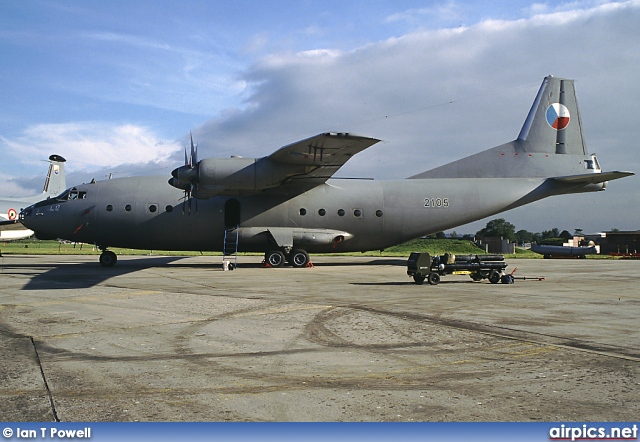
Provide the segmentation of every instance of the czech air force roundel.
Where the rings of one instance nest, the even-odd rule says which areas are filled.
[[[565,129],[568,125],[570,121],[570,114],[568,108],[562,104],[558,103],[552,103],[548,108],[546,112],[546,118],[549,125],[553,128],[557,130],[561,130]]]

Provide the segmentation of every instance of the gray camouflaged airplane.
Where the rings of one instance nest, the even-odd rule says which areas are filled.
[[[31,230],[27,229],[17,221],[20,211],[24,208],[45,198],[50,198],[59,195],[66,187],[66,182],[64,168],[65,158],[54,154],[49,157],[49,167],[42,193],[35,195],[24,197],[0,197],[0,241],[12,241],[27,238],[35,233]]]
[[[348,179],[330,179],[332,175],[354,155],[380,140],[344,133],[323,133],[284,147],[263,158],[198,159],[192,141],[190,158],[185,154],[185,164],[174,171],[168,185],[166,177],[133,177],[94,182],[70,188],[57,197],[33,205],[21,213],[21,221],[41,238],[55,238],[95,244],[102,250],[100,261],[103,266],[114,266],[117,256],[108,247],[168,250],[262,252],[269,266],[278,267],[287,262],[297,268],[309,264],[309,252],[322,253],[379,250],[425,235],[455,227],[548,197],[556,195],[604,190],[608,181],[632,175],[628,172],[602,172],[595,156],[586,151],[573,81],[550,76],[545,78],[518,138],[510,142],[403,180],[383,181]]]

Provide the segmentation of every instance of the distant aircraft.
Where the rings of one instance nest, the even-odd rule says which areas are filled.
[[[0,197],[0,241],[11,241],[30,237],[35,233],[31,230],[26,229],[23,225],[18,222],[18,215],[23,208],[47,197],[54,197],[60,194],[66,187],[66,183],[64,167],[65,159],[61,156],[52,154],[49,158],[49,169],[45,180],[43,192],[39,194],[31,196],[18,198]]]
[[[224,251],[228,246],[244,252],[264,252],[266,263],[277,268],[287,261],[296,268],[309,264],[309,253],[351,252],[383,249],[417,237],[452,228],[554,195],[605,190],[607,181],[633,175],[629,172],[602,172],[595,156],[586,151],[573,81],[550,76],[545,78],[517,139],[507,143],[403,180],[383,181],[331,178],[336,171],[356,154],[380,140],[346,133],[324,133],[286,146],[263,158],[198,159],[192,140],[190,157],[185,153],[185,165],[174,170],[168,186],[166,177],[134,177],[95,182],[72,187],[57,198],[35,204],[21,212],[21,221],[39,236],[96,244],[102,251],[100,261],[103,266],[114,266],[117,256],[107,247],[119,247],[160,250]]]
[[[544,255],[544,258],[563,257],[585,258],[585,255],[590,254],[598,254],[599,252],[595,245],[587,246],[564,246],[542,245],[533,244],[530,249],[532,251]]]

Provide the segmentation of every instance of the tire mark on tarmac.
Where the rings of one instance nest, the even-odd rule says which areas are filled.
[[[567,349],[587,352],[603,356],[640,362],[640,354],[635,353],[630,350],[596,343],[587,342],[576,339],[557,336],[530,331],[525,331],[497,325],[490,325],[455,319],[447,319],[440,316],[432,316],[407,312],[397,312],[356,305],[352,305],[350,308],[364,311],[420,321],[427,321],[434,324],[461,330],[465,330],[497,337],[527,342],[542,345],[551,345]]]

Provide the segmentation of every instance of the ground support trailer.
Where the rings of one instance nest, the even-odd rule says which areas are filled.
[[[507,266],[502,255],[466,255],[458,256],[450,254],[431,256],[427,253],[412,252],[407,262],[407,274],[413,278],[416,284],[423,284],[425,279],[432,285],[439,284],[441,276],[452,274],[467,274],[475,281],[480,281],[483,279],[487,279],[494,284],[502,281],[507,282],[504,274],[504,270]]]

